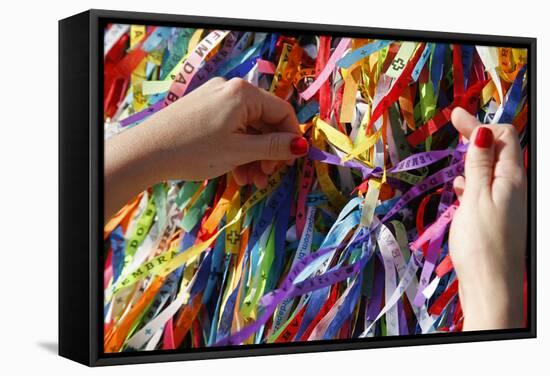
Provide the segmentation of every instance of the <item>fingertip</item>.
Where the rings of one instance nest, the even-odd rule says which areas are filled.
[[[255,185],[260,189],[266,186],[267,186],[267,175],[262,172],[261,166],[260,162],[253,163],[249,170],[250,183]]]
[[[464,136],[469,139],[473,131],[480,123],[476,117],[472,115],[462,107],[455,107],[451,113],[451,121],[456,130]]]
[[[493,131],[488,127],[482,126],[478,126],[475,131],[474,144],[479,148],[484,149],[488,149],[492,147],[495,139]]]
[[[302,136],[298,136],[300,137],[294,137],[291,141],[290,146],[290,150],[293,155],[300,156],[305,156],[309,151],[309,144],[307,140],[307,139]]]
[[[258,189],[262,189],[267,187],[268,183],[268,176],[264,174],[261,172],[256,172],[253,177],[254,183]]]
[[[465,113],[467,113],[467,111],[463,108],[459,106],[458,106],[454,108],[451,113],[451,119],[454,123],[456,119],[458,119],[457,117],[461,116]]]
[[[457,197],[461,202],[464,191],[465,187],[465,179],[463,176],[459,175],[454,179],[453,184],[453,188]]]
[[[255,173],[254,168],[255,170],[254,165],[250,165],[247,171],[247,184],[253,184],[254,182],[254,175]]]
[[[233,170],[233,177],[235,181],[239,186],[243,186],[247,184],[248,178],[248,172],[245,166],[239,166],[234,169]]]
[[[455,191],[457,190],[461,192],[463,192],[463,191],[465,187],[465,180],[464,176],[460,175],[456,177],[453,182],[453,188]]]
[[[268,182],[268,178],[266,174],[263,173],[261,169],[260,164],[256,162],[243,165],[236,167],[233,171],[233,177],[236,183],[240,186],[244,186],[249,184],[253,184],[260,188],[265,188]]]
[[[277,162],[275,161],[263,160],[260,162],[261,170],[264,174],[269,175],[273,173],[275,169]]]

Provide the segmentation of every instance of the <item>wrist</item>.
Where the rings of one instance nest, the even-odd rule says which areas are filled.
[[[191,145],[187,145],[186,134],[184,120],[180,118],[174,118],[171,113],[167,112],[168,108],[156,114],[139,125],[139,131],[134,134],[141,147],[137,163],[141,165],[141,169],[146,176],[149,186],[157,183],[163,181],[183,178],[182,173],[186,170],[182,168],[182,161],[188,161],[187,154],[190,153]]]
[[[474,288],[469,288],[460,285],[459,292],[464,318],[464,323],[463,330],[485,330],[515,328],[522,327],[523,323],[523,298],[521,286],[512,286],[494,281],[487,283],[478,285]]]
[[[156,144],[149,139],[150,136],[146,134],[145,129],[139,125],[134,128],[126,131],[109,139],[105,144],[105,155],[110,157],[105,159],[105,185],[111,185],[115,188],[120,188],[136,194],[148,188],[160,180],[159,169],[154,168],[158,154]]]

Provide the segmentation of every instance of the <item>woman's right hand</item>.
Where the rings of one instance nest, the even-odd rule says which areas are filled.
[[[463,330],[484,330],[523,327],[523,278],[527,229],[527,184],[518,137],[514,127],[508,124],[482,125],[477,119],[461,108],[456,108],[452,114],[452,123],[463,136],[470,140],[465,162],[465,177],[459,176],[454,180],[454,188],[461,203],[455,214],[450,228],[449,247],[450,254],[459,282],[459,295],[464,315]]]

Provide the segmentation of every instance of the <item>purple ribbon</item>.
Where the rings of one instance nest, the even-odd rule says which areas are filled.
[[[462,144],[455,149],[438,150],[418,153],[410,156],[399,162],[398,164],[387,170],[387,172],[392,173],[407,171],[421,168],[430,165],[456,152],[460,152],[461,153],[466,150],[466,146]],[[368,167],[359,162],[351,161],[341,162],[341,160],[338,156],[311,146],[310,147],[308,155],[309,159],[320,161],[329,164],[346,167],[360,169],[364,180],[371,176],[381,176],[382,170],[378,167],[374,169]]]
[[[312,146],[310,146],[308,156],[310,159],[319,161],[330,164],[335,165],[346,167],[359,169],[363,175],[363,179],[365,179],[374,173],[374,169],[369,168],[358,162],[352,161],[347,161],[342,163],[339,157],[333,154],[323,151]]]
[[[151,115],[161,110],[164,106],[164,102],[165,101],[161,100],[156,103],[141,111],[133,114],[122,120],[119,123],[121,127],[125,127],[132,124],[142,120]]]

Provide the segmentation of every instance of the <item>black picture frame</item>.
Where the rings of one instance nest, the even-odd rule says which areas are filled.
[[[536,338],[536,85],[536,38],[374,28],[351,26],[192,16],[101,10],[93,9],[59,21],[59,355],[89,366],[264,355],[419,345],[529,338]],[[108,354],[103,353],[103,331],[102,310],[103,292],[101,268],[103,252],[99,252],[103,246],[103,130],[102,125],[103,97],[103,38],[102,34],[103,26],[109,22],[196,27],[223,28],[252,31],[276,31],[291,34],[328,34],[339,36],[494,45],[526,48],[528,52],[528,92],[530,104],[528,116],[528,183],[529,187],[528,202],[527,276],[528,280],[528,326],[522,329],[430,334],[359,339],[322,341],[282,344],[248,345],[199,349]]]

